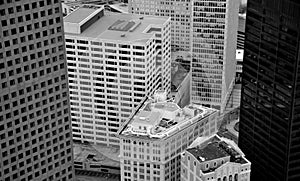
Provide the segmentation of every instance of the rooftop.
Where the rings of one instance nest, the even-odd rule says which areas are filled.
[[[155,94],[154,98],[147,98],[145,101],[137,111],[132,117],[119,131],[119,135],[126,136],[132,136],[141,138],[145,137],[155,139],[159,139],[173,135],[177,131],[186,127],[191,124],[195,122],[216,112],[217,110],[201,106],[202,105],[191,104],[187,106],[182,109],[176,104],[172,102],[161,98],[164,96],[156,95]]]
[[[230,156],[226,151],[219,147],[219,143],[217,141],[213,141],[209,143],[204,147],[203,148],[197,147],[196,147],[188,149],[186,150],[188,151],[192,154],[201,162],[212,160],[225,157]]]
[[[95,163],[107,166],[119,167],[120,165],[118,157],[120,151],[116,148],[109,147],[105,146],[91,145],[74,143],[74,161],[76,162],[91,163]]]
[[[174,60],[175,61],[176,59],[180,59],[189,60],[191,57],[191,53],[189,51],[179,50],[182,48],[173,48],[175,49],[179,49],[175,51],[172,51],[171,57],[173,61]]]
[[[93,6],[89,7],[91,6],[83,6],[79,8],[78,8],[74,11],[68,15],[64,18],[64,21],[72,23],[79,23],[81,22],[97,11],[98,8],[99,10],[99,7],[96,7],[92,8]]]
[[[191,71],[190,70],[191,62],[192,58],[191,53],[189,51],[179,50],[173,50],[175,51],[170,51],[172,52],[171,54],[171,58],[172,62],[176,62],[181,64],[179,65],[182,65],[183,69],[184,67],[187,72]],[[174,48],[173,46],[173,49],[181,49],[177,47]]]
[[[196,158],[197,158],[199,162],[204,162],[216,159],[225,157],[230,156],[230,161],[233,162],[243,164],[248,162],[244,157],[243,153],[233,141],[225,138],[220,137],[217,135],[213,135],[213,136],[206,138],[208,137],[203,137],[197,138],[187,150],[189,152]]]
[[[128,5],[125,3],[118,3],[109,5],[107,5],[114,9],[122,13],[128,13]]]
[[[73,27],[72,23],[76,23],[81,26],[83,19],[87,19],[97,15],[94,8],[89,9],[85,7],[81,7],[64,18],[65,30],[66,35],[71,36],[73,35],[78,36],[97,39],[104,39],[126,41],[134,41],[145,42],[149,40],[155,32],[160,31],[163,24],[167,22],[170,18],[166,17],[160,17],[141,15],[124,13],[112,14],[105,13],[94,20],[86,23],[87,27],[83,27],[85,31],[80,31],[80,33],[74,33],[73,29],[68,27]],[[155,31],[149,31],[150,29],[153,30],[153,27]]]

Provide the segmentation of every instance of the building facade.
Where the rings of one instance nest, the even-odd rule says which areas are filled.
[[[231,0],[189,0],[179,1],[157,0],[129,0],[129,12],[137,14],[149,14],[159,16],[164,16],[171,17],[172,23],[171,35],[172,37],[172,46],[184,48],[184,50],[189,50],[192,54],[191,59],[188,60],[191,65],[191,102],[201,104],[219,109],[223,112],[234,83],[235,73],[235,53],[237,41],[238,19],[239,3]]]
[[[120,144],[121,179],[124,181],[156,181],[163,180],[167,181],[176,180],[180,180],[180,154],[199,136],[209,136],[217,132],[217,119],[219,112],[215,109],[203,107],[199,105],[191,104],[182,109],[175,103],[166,101],[165,96],[156,96],[154,99],[147,98],[145,101],[129,121],[125,123],[123,127],[119,130]]]
[[[244,55],[244,50],[236,50],[236,71],[235,80],[235,84],[241,84],[242,76],[243,61]]]
[[[181,163],[181,181],[205,181],[209,180],[216,181],[250,181],[251,163],[246,159],[244,154],[233,141],[219,136],[218,135],[214,135],[210,137],[201,137],[197,138],[187,150],[182,154]]]
[[[237,41],[237,50],[244,50],[244,46],[245,34],[245,28],[246,18],[246,14],[239,14],[238,23]]]
[[[245,42],[245,48],[243,66],[242,93],[240,113],[239,142],[239,146],[245,153],[253,165],[251,179],[258,180],[270,180],[291,181],[300,179],[300,154],[299,149],[300,143],[299,139],[300,135],[300,58],[299,53],[300,41],[300,5],[299,1],[285,0],[248,0]]]
[[[67,56],[71,101],[71,106],[73,133],[73,139],[83,142],[86,141],[97,144],[104,144],[119,147],[119,140],[116,136],[117,131],[122,123],[128,118],[135,108],[145,96],[153,95],[154,91],[160,88],[164,89],[170,92],[171,82],[170,30],[170,19],[157,17],[126,14],[108,15],[104,15],[104,6],[83,6],[64,18],[66,32],[65,34],[66,40]]]
[[[238,20],[238,13],[239,3],[231,0],[214,0],[210,1],[202,0],[193,0],[192,32],[192,52],[193,56],[192,59],[191,102],[196,103],[200,103],[204,105],[216,108],[223,112],[234,83],[236,65],[235,56],[237,36]]]
[[[190,81],[191,73],[187,71],[186,70],[180,63],[176,62],[172,62],[171,67],[172,65],[171,76],[171,92],[169,96],[173,98],[175,103],[180,107],[184,107],[190,103]]]
[[[176,47],[180,47],[187,51],[191,49],[190,41],[191,23],[192,5],[190,0],[175,1],[159,0],[128,0],[128,11],[129,13],[145,15],[151,15],[165,17],[171,17],[172,26],[171,31],[171,41],[172,46]]]
[[[51,180],[55,180],[66,181],[74,179],[73,168],[72,138],[69,102],[69,98],[65,52],[65,47],[63,33],[63,22],[61,4],[60,0],[5,0],[0,2],[0,84],[1,88],[0,95],[0,180],[6,181],[15,180],[25,181],[26,180],[38,180],[42,181]]]

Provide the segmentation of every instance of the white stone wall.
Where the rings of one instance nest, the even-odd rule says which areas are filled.
[[[139,180],[151,181],[158,180],[163,180],[167,181],[173,179],[178,180],[180,177],[180,159],[177,159],[183,151],[199,136],[209,136],[215,134],[217,130],[217,116],[218,112],[216,112],[204,119],[194,118],[186,126],[182,126],[165,139],[154,140],[145,138],[142,139],[136,136],[125,136],[121,135],[120,146],[121,175],[121,180],[127,181],[136,179]],[[156,169],[158,164],[160,169]],[[176,173],[172,176],[172,172]],[[149,167],[146,167],[148,163]],[[140,175],[143,175],[141,179]],[[143,172],[140,171],[141,168]]]
[[[129,116],[134,109],[145,96],[152,94],[155,90],[159,88],[160,82],[158,83],[159,69],[155,67],[155,62],[156,54],[155,50],[157,45],[154,39],[150,39],[147,44],[143,44],[124,42],[116,42],[104,40],[93,40],[87,39],[82,41],[82,38],[67,36],[67,54],[69,73],[69,80],[71,100],[71,106],[72,118],[75,128],[79,131],[73,131],[74,140],[88,141],[90,142],[111,145],[118,145],[119,142],[115,135],[119,127]],[[79,43],[80,41],[87,44]]]

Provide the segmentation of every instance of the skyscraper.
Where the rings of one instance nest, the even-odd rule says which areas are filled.
[[[240,120],[239,146],[244,152],[252,163],[252,171],[251,180],[277,180],[283,181],[300,180],[300,81],[300,20],[300,2],[293,0],[248,0],[245,42],[245,50],[243,66],[242,95],[241,101]]]
[[[172,26],[171,31],[172,46],[179,46],[191,52],[192,58],[188,60],[191,65],[191,102],[197,103],[216,108],[223,111],[225,107],[233,86],[235,75],[235,58],[238,24],[238,15],[239,3],[232,0],[184,0],[180,1],[158,0],[129,0],[129,12],[137,14],[146,14],[171,17]]]
[[[71,123],[69,109],[69,99],[66,64],[62,20],[61,5],[59,0],[0,0],[0,84],[1,88],[0,93],[0,180],[6,181],[13,180],[37,180],[41,181],[52,180],[74,180],[73,169],[72,146]]]
[[[192,73],[191,84],[191,102],[198,103],[218,109],[223,112],[231,92],[234,83],[236,64],[235,58],[238,22],[238,11],[239,3],[231,0],[213,0],[209,1],[203,0],[193,0],[192,31],[192,64],[191,68]]]
[[[119,147],[119,140],[116,136],[118,129],[145,97],[153,94],[155,90],[161,88],[170,93],[171,87],[171,80],[170,31],[171,27],[170,18],[128,14],[122,13],[114,15],[106,15],[104,12],[104,6],[88,6],[86,5],[79,8],[64,18],[67,53],[68,68],[70,88],[73,135],[74,139],[82,142],[87,141],[96,144],[101,144]]]

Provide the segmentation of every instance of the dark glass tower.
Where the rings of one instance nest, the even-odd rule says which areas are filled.
[[[242,95],[241,101],[239,146],[244,152],[247,157],[252,163],[252,169],[251,180],[257,181],[262,180],[276,180],[280,181],[295,180],[300,180],[300,45],[300,0],[248,0],[245,40],[245,52],[243,70]]]

